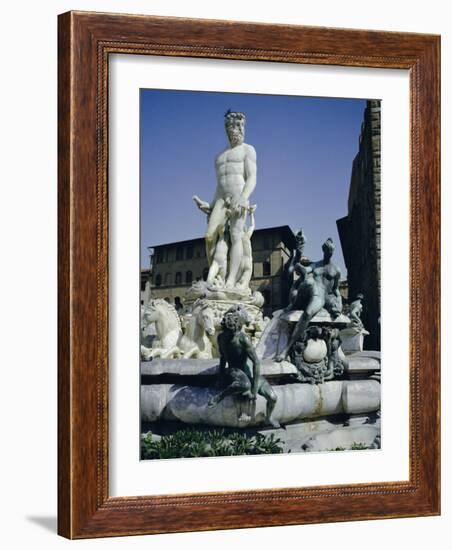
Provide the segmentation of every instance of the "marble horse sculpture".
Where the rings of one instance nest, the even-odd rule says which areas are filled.
[[[212,345],[210,340],[215,336],[215,313],[206,301],[200,300],[195,303],[191,313],[184,318],[184,328],[175,308],[164,300],[158,299],[150,302],[143,312],[142,324],[146,326],[154,322],[156,329],[156,338],[151,349],[141,345],[141,354],[143,359],[148,360],[156,357],[165,358],[212,358]]]
[[[213,350],[212,340],[215,336],[216,332],[216,319],[215,312],[206,300],[198,300],[194,305],[190,314],[186,315],[184,318],[185,327],[184,332],[179,339],[177,346],[177,350],[182,358],[193,358],[208,359],[212,358],[212,348]]]
[[[171,352],[175,349],[182,332],[180,319],[175,308],[163,299],[151,300],[145,308],[142,314],[142,327],[144,328],[153,323],[155,325],[156,337],[151,348],[141,345],[141,354],[142,358],[148,360],[157,357],[169,357]]]

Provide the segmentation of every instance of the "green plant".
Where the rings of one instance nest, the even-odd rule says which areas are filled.
[[[371,447],[362,443],[360,443],[354,442],[351,447],[351,450],[364,450],[371,449]]]
[[[330,449],[327,450],[329,451],[336,451],[355,450],[367,450],[373,448],[369,446],[362,443],[357,442],[353,442],[349,450],[343,447],[338,447]]]
[[[272,434],[267,437],[261,434],[250,435],[240,432],[226,432],[222,430],[208,430],[204,431],[188,428],[169,435],[164,435],[158,440],[152,438],[152,431],[141,435],[141,459],[157,459],[203,457],[244,455],[275,454],[284,452],[279,440]]]

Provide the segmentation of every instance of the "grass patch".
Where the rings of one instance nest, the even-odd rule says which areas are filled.
[[[153,459],[186,458],[245,455],[278,454],[283,452],[280,439],[274,437],[274,433],[267,437],[261,434],[250,435],[240,432],[234,432],[226,433],[223,429],[202,431],[191,428],[177,431],[172,434],[162,436],[157,440],[152,438],[152,431],[141,435],[141,459]]]

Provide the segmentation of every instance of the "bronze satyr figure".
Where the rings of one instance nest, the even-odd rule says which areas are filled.
[[[272,413],[277,400],[277,396],[269,383],[260,373],[260,362],[248,336],[241,329],[247,322],[248,314],[243,306],[234,306],[225,313],[221,324],[222,330],[218,337],[218,344],[220,359],[219,381],[222,386],[227,385],[224,389],[210,400],[208,406],[213,407],[217,405],[227,396],[235,396],[252,401],[256,400],[258,394],[264,397],[267,401],[266,412],[266,421],[275,428],[280,428],[279,423],[271,418]]]

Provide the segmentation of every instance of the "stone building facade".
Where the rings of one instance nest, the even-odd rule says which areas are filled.
[[[141,275],[140,279],[141,285],[140,292],[141,304],[147,303],[149,301],[151,285],[151,268],[147,269],[141,269]]]
[[[364,347],[368,349],[380,350],[380,310],[381,288],[380,266],[381,248],[381,102],[377,100],[369,100],[365,110],[359,142],[359,150],[353,162],[348,199],[348,215],[336,221],[348,275],[348,295],[351,302],[359,292],[364,293],[362,320],[370,335],[364,338]]]
[[[208,271],[208,264],[206,256],[204,237],[192,240],[170,243],[149,247],[151,255],[151,271],[142,278],[142,290],[145,290],[147,277],[150,281],[150,294],[153,299],[160,298],[166,299],[177,307],[184,302],[185,293],[195,280],[206,280]],[[295,238],[291,229],[287,225],[256,230],[252,237],[253,261],[253,275],[250,284],[252,291],[258,290],[263,294],[265,301],[263,311],[264,315],[270,316],[272,312],[286,306],[288,302],[288,288],[284,275],[284,265],[290,257],[291,251],[295,245]]]

